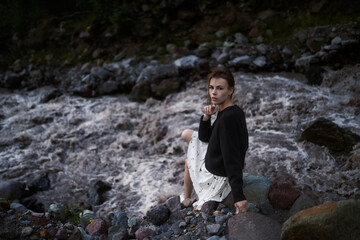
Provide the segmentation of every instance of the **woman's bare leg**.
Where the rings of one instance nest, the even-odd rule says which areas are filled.
[[[185,162],[184,180],[184,199],[188,199],[191,198],[192,190],[193,192],[193,187],[192,180],[191,180],[187,164],[187,158]]]
[[[190,177],[187,161],[188,161],[187,158],[185,162],[184,179],[184,197],[185,201],[191,198],[191,195],[193,190],[193,186],[192,181]],[[189,129],[187,129],[183,131],[181,135],[181,138],[188,143],[190,142],[192,135],[194,131]],[[192,203],[191,201],[190,205]]]

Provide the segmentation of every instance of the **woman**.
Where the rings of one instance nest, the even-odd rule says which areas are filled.
[[[242,175],[245,155],[248,148],[248,135],[244,112],[237,106],[232,103],[232,96],[234,92],[234,79],[232,74],[227,68],[215,68],[208,76],[208,94],[211,104],[204,107],[204,113],[200,120],[199,131],[195,132],[188,129],[183,132],[181,137],[189,143],[184,175],[184,201],[182,202],[185,206],[189,206],[195,201],[191,199],[193,188],[200,199],[193,205],[199,209],[203,203],[210,200],[220,202],[223,200],[232,192],[234,199],[234,206],[236,210],[236,214],[247,211],[248,207],[248,203],[243,193],[243,184]],[[216,119],[211,126],[211,116],[217,113]]]

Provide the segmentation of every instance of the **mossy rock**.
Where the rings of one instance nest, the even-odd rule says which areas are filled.
[[[305,140],[316,144],[322,146],[326,146],[330,151],[332,153],[336,155],[349,154],[355,144],[356,145],[360,140],[360,136],[357,135],[348,130],[342,128],[337,125],[329,120],[324,118],[320,118],[315,121],[307,128],[304,131],[301,135],[300,140]]]

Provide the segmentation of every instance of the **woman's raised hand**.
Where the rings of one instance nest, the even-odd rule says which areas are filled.
[[[216,105],[208,105],[204,107],[204,115],[203,120],[206,121],[210,119],[211,115],[215,114],[216,112]]]

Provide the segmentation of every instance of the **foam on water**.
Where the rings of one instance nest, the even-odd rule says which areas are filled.
[[[115,210],[120,208],[134,214],[143,214],[152,206],[182,192],[183,164],[185,159],[186,145],[180,138],[181,131],[187,128],[197,130],[199,119],[206,100],[206,80],[194,83],[185,91],[168,96],[163,102],[151,99],[144,103],[130,102],[125,95],[109,96],[90,99],[64,95],[45,103],[41,103],[41,99],[52,89],[44,88],[28,92],[4,93],[0,94],[0,180],[14,179],[28,182],[40,173],[48,171],[52,186],[49,191],[36,193],[36,197],[45,204],[56,202],[75,202],[86,201],[86,194],[98,179],[112,183],[112,190],[106,193],[107,201],[95,208],[101,214],[106,215]],[[300,189],[314,197],[321,199],[329,195],[360,195],[358,185],[360,173],[359,167],[343,169],[326,148],[295,140],[308,124],[320,117],[325,117],[342,127],[348,128],[356,133],[360,133],[360,118],[354,114],[355,109],[347,104],[353,95],[327,86],[307,86],[299,75],[259,75],[236,73],[236,91],[234,95],[234,102],[243,108],[246,114],[249,133],[249,150],[247,154],[245,171],[255,175],[261,175],[272,179],[281,174],[292,176]],[[358,145],[354,151],[354,159],[359,156]],[[349,84],[357,82],[354,78],[352,82],[348,79]]]

